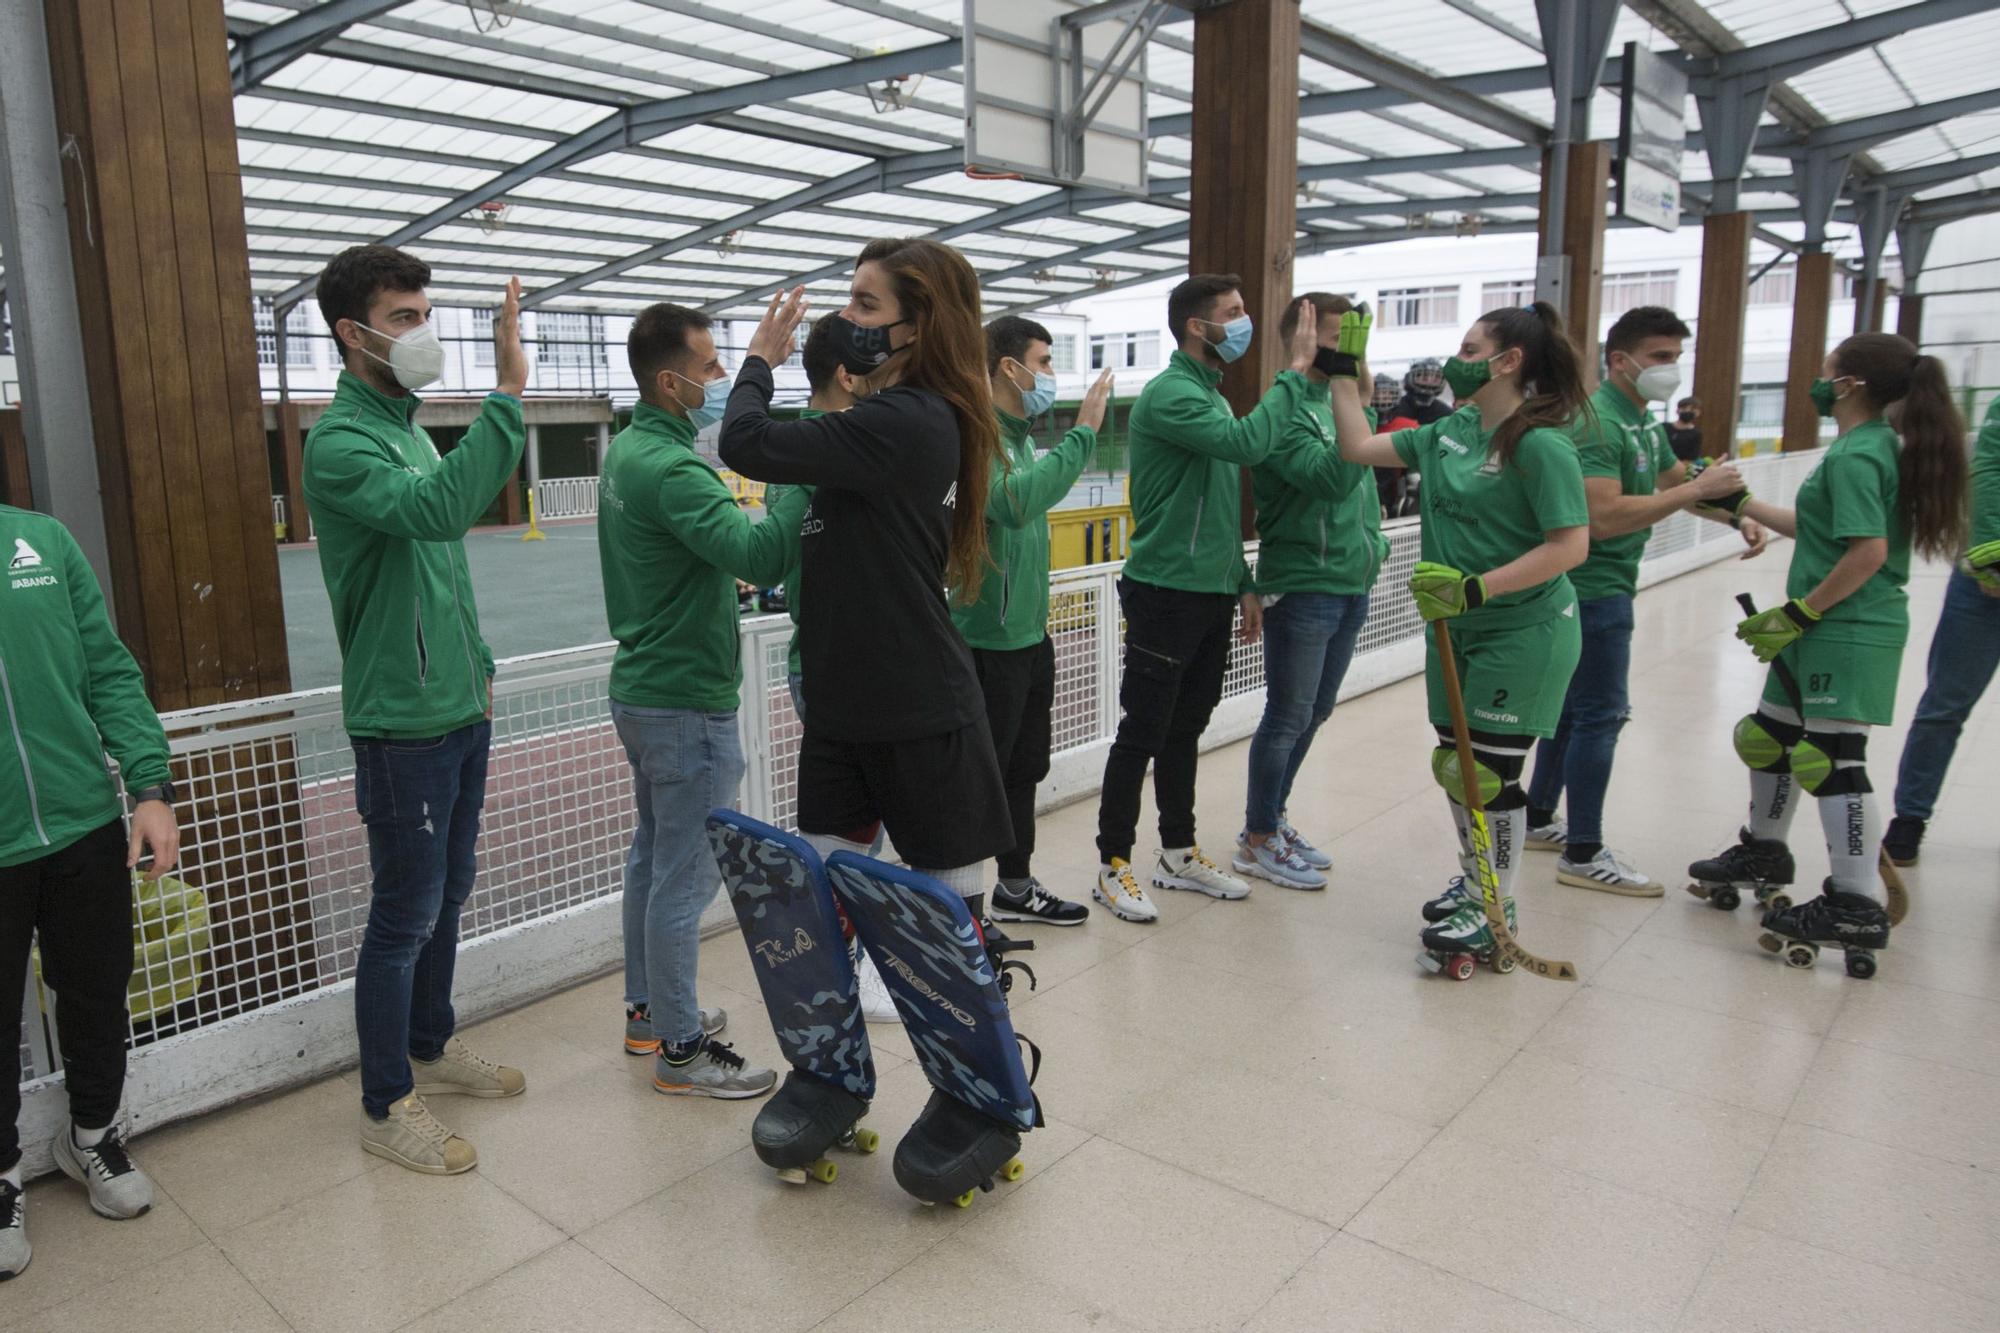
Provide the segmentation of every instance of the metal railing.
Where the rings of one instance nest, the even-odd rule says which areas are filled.
[[[366,837],[354,807],[355,756],[342,726],[338,689],[327,688],[174,713],[164,717],[183,801],[183,861],[175,875],[208,898],[208,944],[192,996],[134,1025],[126,1114],[142,1129],[352,1064],[351,978],[368,906],[370,875]],[[613,966],[618,958],[623,865],[633,822],[630,770],[607,713],[611,643],[503,660],[495,686],[493,747],[479,856],[480,879],[462,917],[458,996],[462,1020],[527,1001]],[[1117,724],[1124,624],[1116,594],[1121,565],[1109,562],[1053,573],[1049,630],[1056,648],[1053,769],[1040,797],[1045,808],[1093,792]],[[739,721],[749,762],[740,807],[779,826],[795,827],[797,756],[802,729],[792,710],[785,668],[791,626],[783,616],[756,616],[740,624],[743,680]],[[1359,694],[1422,670],[1424,625],[1404,587],[1422,539],[1414,519],[1385,524],[1391,547],[1343,694]],[[23,1138],[32,1171],[48,1167],[47,1144],[64,1116],[55,1028],[38,1009],[32,976],[23,1038]],[[1740,545],[1730,529],[1680,514],[1656,527],[1641,573],[1647,584],[1725,557]],[[1222,745],[1251,733],[1261,712],[1262,648],[1237,648],[1204,747]],[[1787,504],[1818,458],[1817,452],[1746,461],[1745,480],[1762,497]],[[134,989],[170,987],[175,978],[142,970]],[[709,923],[728,918],[718,902]]]
[[[546,478],[535,484],[536,515],[542,520],[587,517],[593,517],[598,513],[599,493],[599,478],[595,476],[586,477]]]

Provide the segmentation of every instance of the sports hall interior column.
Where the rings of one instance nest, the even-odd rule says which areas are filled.
[[[1819,376],[1826,353],[1834,258],[1820,245],[1812,245],[1798,257],[1789,361],[1784,406],[1783,451],[1813,449],[1820,441],[1820,416],[1808,393],[1812,381]]]
[[[1710,456],[1733,457],[1739,411],[1742,362],[1750,276],[1749,257],[1754,215],[1745,211],[1710,212],[1704,219],[1697,318],[1693,393],[1702,403],[1703,449]]]
[[[1594,387],[1599,377],[1599,338],[1606,222],[1609,199],[1610,146],[1602,141],[1572,143],[1567,149],[1568,167],[1563,176],[1564,197],[1560,204],[1564,211],[1561,252],[1568,260],[1567,282],[1563,295],[1562,319],[1579,350],[1587,383]],[[1545,186],[1551,177],[1546,164],[1542,173]]]
[[[1297,0],[1231,0],[1198,13],[1195,22],[1189,271],[1240,274],[1243,298],[1257,330],[1248,354],[1225,371],[1221,390],[1239,416],[1250,411],[1286,361],[1277,328],[1292,290],[1296,207],[1300,6]],[[1242,482],[1244,533],[1254,533],[1254,507],[1246,470]]]

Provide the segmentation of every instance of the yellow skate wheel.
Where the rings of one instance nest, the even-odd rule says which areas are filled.
[[[854,1132],[853,1145],[856,1150],[863,1153],[873,1153],[878,1150],[880,1142],[880,1135],[872,1129],[858,1129]]]
[[[828,1159],[821,1159],[808,1168],[812,1178],[824,1184],[832,1184],[838,1177],[838,1164]]]
[[[952,1200],[955,1207],[962,1209],[969,1207],[977,1191],[969,1190]]]
[[[1017,1158],[1009,1161],[1001,1170],[1002,1179],[1009,1182],[1017,1181],[1025,1175],[1025,1164]]]
[[[1517,962],[1512,956],[1501,953],[1495,953],[1490,965],[1493,971],[1502,974],[1506,974],[1516,970]]]

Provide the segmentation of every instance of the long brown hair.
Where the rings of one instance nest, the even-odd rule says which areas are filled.
[[[1503,466],[1511,464],[1521,438],[1530,429],[1545,428],[1567,431],[1578,418],[1592,413],[1583,378],[1581,357],[1567,333],[1560,313],[1551,304],[1539,301],[1528,307],[1506,307],[1488,313],[1477,321],[1496,342],[1495,356],[1518,347],[1525,354],[1519,376],[1526,396],[1522,405],[1506,418],[1494,432],[1491,445]]]
[[[1955,558],[1967,538],[1967,452],[1965,423],[1953,401],[1942,363],[1899,335],[1878,332],[1853,335],[1838,345],[1831,356],[1832,366],[1840,377],[1853,377],[1864,400],[1880,409],[1900,402],[1899,506],[1917,552],[1932,558]]]
[[[980,323],[981,295],[976,272],[956,249],[925,238],[879,238],[865,246],[856,264],[878,263],[888,278],[903,316],[913,328],[914,340],[869,377],[877,388],[901,383],[937,394],[951,404],[959,428],[960,442],[956,497],[947,572],[948,583],[961,603],[976,601],[988,561],[986,503],[993,460],[1001,450],[986,368],[985,333]]]

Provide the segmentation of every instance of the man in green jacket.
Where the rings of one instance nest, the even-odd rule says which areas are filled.
[[[113,1219],[135,1218],[152,1206],[152,1182],[133,1164],[115,1124],[126,1071],[127,995],[133,964],[133,897],[129,871],[150,851],[149,880],[174,867],[178,851],[168,746],[136,663],[111,626],[96,578],[66,527],[44,515],[0,505],[0,557],[7,565],[0,591],[0,1028],[19,1032],[31,943],[39,935],[43,978],[55,995],[71,1122],[52,1147],[62,1172],[87,1185],[92,1210]],[[5,1077],[0,1122],[0,1280],[14,1277],[29,1263],[19,1134],[19,1046],[8,1043],[17,1071]],[[104,760],[108,749],[135,806],[128,835],[118,791]]]
[[[623,905],[627,1053],[655,1056],[654,1087],[662,1093],[736,1099],[763,1095],[776,1084],[774,1071],[752,1067],[716,1036],[727,1022],[723,1010],[698,1008],[696,988],[700,917],[720,878],[704,829],[710,810],[735,804],[745,766],[737,719],[742,680],[736,580],[767,587],[780,581],[797,556],[800,520],[810,497],[798,488],[776,500],[760,524],[738,506],[718,474],[693,448],[697,431],[719,419],[730,387],[704,313],[661,302],[639,313],[628,336],[628,360],[640,394],[631,425],[613,440],[601,468],[599,544],[607,617],[618,646],[609,684],[611,716],[632,767],[637,823],[627,864]]]
[[[420,404],[414,393],[439,378],[444,353],[431,322],[428,264],[389,246],[347,248],[330,261],[317,283],[317,302],[345,361],[334,398],[305,441],[303,488],[312,514],[343,665],[341,705],[356,755],[356,804],[368,835],[374,885],[354,981],[363,1107],[363,1149],[424,1174],[456,1174],[476,1166],[476,1150],[432,1116],[423,1098],[431,1095],[514,1096],[526,1088],[522,1071],[486,1061],[456,1037],[451,992],[460,913],[472,889],[490,743],[493,657],[480,632],[462,538],[516,473],[526,440],[521,402],[528,368],[518,335],[519,282],[511,282],[494,321],[496,387],[455,449],[442,457],[415,418]]]
[[[1056,392],[1051,335],[1041,324],[1007,315],[986,325],[987,365],[1003,448],[994,462],[986,512],[991,568],[976,602],[954,608],[953,619],[974,657],[996,755],[1002,772],[1016,846],[998,858],[998,883],[988,902],[992,919],[1069,926],[1083,924],[1089,908],[1048,893],[1032,873],[1036,789],[1050,769],[1055,675],[1054,647],[1047,631],[1049,603],[1049,510],[1067,496],[1093,454],[1111,386],[1109,371],[1099,377],[1085,396],[1075,424],[1057,447],[1037,458],[1029,432],[1031,420],[1052,407]]]
[[[1151,763],[1163,845],[1150,878],[1154,887],[1192,890],[1220,898],[1243,898],[1249,888],[1206,857],[1196,843],[1194,813],[1198,741],[1221,694],[1228,661],[1232,620],[1240,600],[1246,638],[1259,634],[1262,614],[1242,553],[1239,468],[1262,462],[1286,435],[1309,389],[1303,373],[1316,355],[1316,327],[1303,320],[1287,348],[1290,361],[1251,413],[1239,421],[1218,389],[1224,367],[1247,351],[1254,330],[1234,275],[1194,275],[1175,287],[1168,299],[1168,322],[1179,349],[1140,395],[1130,417],[1132,547],[1119,587],[1127,628],[1120,700],[1123,714],[1105,766],[1099,815],[1100,870],[1092,895],[1124,920],[1153,921],[1159,913],[1130,866],[1144,776]]]
[[[1257,586],[1263,608],[1266,705],[1250,749],[1245,828],[1232,863],[1234,871],[1300,890],[1324,889],[1331,861],[1291,825],[1285,811],[1293,784],[1317,732],[1330,716],[1367,614],[1373,585],[1388,550],[1372,468],[1341,459],[1335,442],[1330,403],[1330,375],[1317,362],[1305,372],[1309,387],[1304,404],[1278,448],[1252,471],[1260,541]],[[1341,315],[1352,307],[1347,298],[1316,291],[1288,305],[1279,335],[1289,341],[1302,319],[1317,326],[1319,354],[1332,355]],[[1363,409],[1374,427],[1375,409]],[[1358,378],[1370,383],[1365,365]]]

